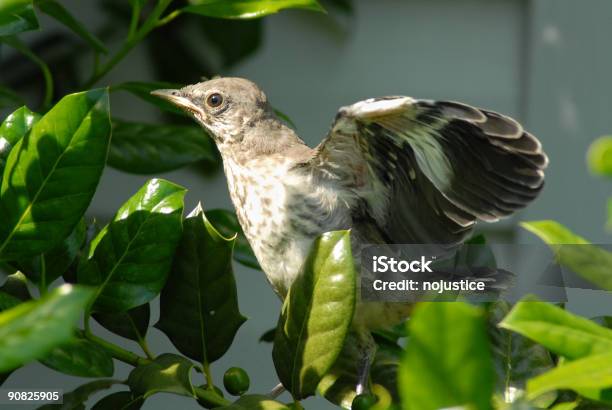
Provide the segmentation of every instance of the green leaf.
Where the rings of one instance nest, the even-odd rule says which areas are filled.
[[[212,362],[223,356],[232,343],[236,333],[246,319],[239,313],[236,285],[232,269],[232,251],[234,239],[227,239],[221,236],[206,218],[200,204],[184,221],[184,231],[178,248],[170,277],[161,294],[159,322],[155,326],[166,334],[181,353],[199,362]]]
[[[315,0],[190,0],[191,5],[182,9],[187,12],[218,18],[235,19],[242,19],[259,18],[271,14],[276,13],[283,9],[292,8],[303,9],[320,12],[325,12],[324,8]]]
[[[358,382],[359,363],[362,359],[362,352],[358,347],[361,342],[355,332],[350,332],[347,336],[345,343],[341,352],[330,371],[323,377],[318,386],[318,392],[331,402],[349,410],[353,400],[357,394],[355,390]],[[381,385],[387,389],[393,397],[395,402],[398,402],[397,381],[397,375],[402,348],[395,344],[388,342],[382,342],[378,347],[370,372],[371,383]]]
[[[612,353],[608,352],[603,354],[590,356],[582,359],[566,363],[527,382],[528,398],[532,399],[552,390],[567,389],[578,391],[585,389],[603,389],[612,388]]]
[[[21,139],[11,151],[7,160],[0,193],[0,218],[3,222],[0,226],[0,257],[6,259],[34,256],[49,250],[68,237],[82,217],[94,194],[105,164],[110,137],[110,123],[108,113],[108,96],[106,90],[94,90],[66,96],[32,127],[31,132]]]
[[[7,36],[30,30],[38,29],[39,25],[32,4],[32,0],[4,0],[0,2],[0,36]]]
[[[138,341],[145,338],[148,329],[150,318],[150,305],[147,303],[124,312],[115,312],[113,313],[99,312],[92,315],[95,320],[106,329],[116,334],[131,340]]]
[[[46,366],[62,373],[80,377],[108,377],[112,376],[114,372],[114,368],[112,356],[103,348],[92,342],[81,337],[77,337],[69,342],[56,347],[39,361]]]
[[[55,347],[69,341],[72,337],[75,323],[93,294],[93,290],[82,287],[68,285],[64,285],[55,289],[38,300],[23,303],[13,308],[0,313],[0,372],[13,369],[27,362],[44,356]]]
[[[0,288],[0,312],[10,309],[20,304],[25,301],[32,299],[27,286],[27,281],[24,275],[20,272],[17,272],[7,277],[5,283]],[[0,386],[6,381],[13,371],[8,371],[6,372],[0,372]]]
[[[44,13],[52,17],[67,27],[91,46],[96,51],[106,54],[108,51],[102,42],[94,35],[80,22],[74,17],[70,13],[67,9],[58,2],[54,0],[36,0],[36,6]]]
[[[356,282],[354,264],[351,252],[350,231],[336,231],[323,234],[316,239],[298,276],[293,283],[285,300],[279,320],[273,350],[273,358],[276,370],[281,382],[292,394],[295,399],[301,399],[313,395],[320,380],[331,367],[341,351],[353,316],[355,305]]]
[[[233,256],[235,260],[245,266],[255,269],[262,270],[247,240],[234,212],[221,209],[206,211],[206,217],[218,231],[222,235],[226,237],[232,237],[236,236],[234,247]]]
[[[587,162],[592,173],[604,176],[612,177],[612,136],[604,136],[596,140],[590,145],[587,157]]]
[[[551,247],[558,263],[572,271],[601,288],[605,290],[612,290],[612,253],[591,244],[583,238],[575,234],[559,223],[552,221],[537,221],[535,222],[526,222],[520,223],[524,228],[535,234]],[[574,245],[559,246],[565,244],[577,244],[581,246]]]
[[[130,173],[147,174],[164,172],[176,169],[200,161],[205,161],[211,166],[219,165],[219,159],[213,142],[201,127],[189,125],[164,125],[133,123],[115,120],[113,126],[113,136],[108,161],[110,166]]]
[[[527,380],[551,369],[554,365],[551,355],[544,347],[518,334],[496,326],[509,312],[511,306],[506,301],[499,301],[492,304],[489,308],[489,333],[491,341],[497,384],[497,392],[501,393],[508,402],[513,397],[519,396],[518,392],[524,392]]]
[[[0,184],[1,182],[1,176],[5,167],[7,158],[13,146],[29,132],[34,124],[40,119],[39,115],[30,111],[27,107],[23,106],[8,116],[0,126]]]
[[[255,394],[251,395],[244,395],[232,404],[231,405],[217,408],[219,410],[289,410],[289,408],[284,404],[274,400],[265,395],[258,395]]]
[[[110,379],[100,379],[85,384],[68,393],[64,394],[62,404],[49,404],[39,407],[39,410],[84,410],[85,406],[84,404],[92,395],[104,390],[111,388],[115,384],[119,383],[119,381]]]
[[[499,325],[503,328],[519,333],[539,343],[554,352],[569,359],[578,359],[590,355],[609,352],[612,348],[612,330],[602,327],[587,319],[577,316],[551,304],[541,302],[534,298],[529,297],[524,299],[515,306]]]
[[[144,402],[143,398],[133,398],[132,392],[126,391],[119,391],[111,394],[103,398],[95,404],[92,408],[92,410],[136,410],[141,408]]]
[[[259,338],[259,342],[270,343],[272,343],[274,340],[276,332],[276,328],[271,328],[263,333]]]
[[[184,117],[185,113],[175,105],[163,99],[151,95],[152,91],[160,89],[177,89],[183,87],[180,85],[175,83],[163,82],[126,82],[112,87],[110,91],[126,91],[149,103],[158,107],[165,111],[178,114]]]
[[[194,363],[183,357],[175,354],[166,353],[159,356],[151,363],[137,367],[130,374],[128,380],[128,384],[135,397],[141,397],[146,398],[156,393],[163,392],[172,393],[192,397],[196,397],[190,379],[190,373]]]
[[[158,295],[166,281],[176,247],[180,239],[182,229],[181,222],[184,197],[186,190],[182,187],[161,179],[151,179],[139,191],[120,207],[112,222],[103,228],[91,243],[87,258],[81,261],[77,274],[79,283],[96,286],[95,301],[92,311],[118,312],[125,311],[148,302]]]
[[[494,374],[487,334],[485,317],[482,310],[464,303],[435,302],[418,304],[409,323],[410,338],[401,365],[399,375],[400,394],[405,409],[413,409],[426,410],[464,406],[471,409],[491,409],[490,402],[494,386]]]
[[[75,260],[79,254],[86,238],[86,223],[82,218],[71,234],[57,246],[41,255],[37,255],[31,258],[19,261],[17,263],[18,268],[33,282],[40,285],[43,281],[41,269],[43,265],[42,257],[44,258],[45,274],[44,283],[48,285],[65,273]]]

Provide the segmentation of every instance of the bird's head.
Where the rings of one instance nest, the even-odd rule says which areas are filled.
[[[240,141],[244,135],[245,128],[254,127],[257,122],[274,114],[265,95],[256,84],[246,79],[227,77],[225,78],[217,78],[184,87],[180,89],[165,89],[153,91],[152,94],[167,100],[191,115],[202,127],[208,131],[218,146],[232,144]]]

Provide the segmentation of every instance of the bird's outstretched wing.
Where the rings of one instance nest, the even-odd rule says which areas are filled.
[[[340,109],[328,136],[316,149],[316,155],[308,162],[314,171],[345,184],[362,202],[364,216],[373,219],[386,239],[394,243],[432,243],[453,245],[462,241],[477,220],[494,221],[524,207],[537,196],[543,186],[544,173],[548,160],[536,138],[524,130],[519,123],[509,117],[456,102],[415,100],[409,97],[386,97],[362,101]]]

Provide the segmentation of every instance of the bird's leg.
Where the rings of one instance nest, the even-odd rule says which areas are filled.
[[[358,332],[358,348],[360,352],[360,356],[357,369],[357,381],[356,392],[358,395],[363,393],[367,390],[371,365],[374,359],[376,353],[377,347],[376,343],[371,334],[367,329],[362,331]]]

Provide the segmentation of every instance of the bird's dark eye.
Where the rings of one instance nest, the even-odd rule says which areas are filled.
[[[214,107],[218,107],[222,104],[223,100],[223,97],[218,93],[213,93],[207,97],[207,104],[211,107],[216,108]]]

